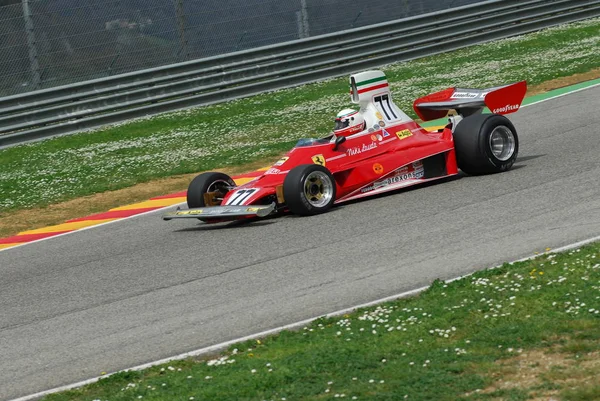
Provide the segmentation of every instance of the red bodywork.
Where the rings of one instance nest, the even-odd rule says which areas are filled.
[[[440,132],[429,132],[413,121],[383,127],[376,131],[351,136],[336,148],[334,143],[319,143],[308,146],[295,147],[263,174],[254,180],[236,188],[228,193],[223,200],[222,205],[236,205],[269,204],[276,196],[276,188],[282,185],[287,174],[294,167],[304,164],[320,164],[330,170],[336,181],[336,203],[376,194],[439,178],[457,174],[457,167],[451,130],[446,128]],[[420,161],[438,154],[438,160],[443,159],[443,173],[429,179]]]
[[[179,211],[163,216],[165,220],[176,218],[196,218],[208,222],[214,222],[268,215],[286,209],[284,182],[290,171],[300,165],[317,164],[326,168],[333,176],[336,188],[334,203],[340,203],[458,174],[453,131],[463,118],[482,111],[486,105],[496,114],[507,114],[518,110],[526,92],[526,82],[522,82],[483,90],[452,88],[431,94],[416,100],[413,106],[417,114],[425,121],[446,116],[449,110],[457,111],[448,120],[449,124],[441,130],[430,132],[420,126],[393,104],[387,80],[381,71],[367,71],[350,76],[351,99],[353,103],[358,104],[365,122],[364,131],[342,138],[333,135],[327,138],[302,140],[288,153],[260,176],[241,186],[229,189],[221,201],[219,192],[206,193],[205,200],[208,207]],[[296,188],[298,178],[294,175],[286,188]]]

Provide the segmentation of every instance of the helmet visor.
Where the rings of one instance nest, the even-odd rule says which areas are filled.
[[[348,127],[349,125],[349,119],[341,120],[343,119],[337,119],[336,117],[334,129],[335,131],[343,129]]]

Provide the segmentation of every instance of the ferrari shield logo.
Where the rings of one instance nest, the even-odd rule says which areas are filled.
[[[312,155],[312,159],[313,163],[318,165],[325,166],[326,164],[325,158],[324,158],[322,154],[317,155],[313,156]]]

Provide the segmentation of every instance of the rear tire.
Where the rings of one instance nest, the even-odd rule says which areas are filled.
[[[331,208],[336,198],[336,185],[334,177],[328,169],[322,166],[314,164],[298,165],[290,171],[284,180],[283,191],[285,203],[292,213],[303,216],[313,215],[326,212]]]
[[[187,193],[187,204],[189,208],[198,208],[206,206],[204,196],[207,192],[218,192],[221,198],[228,192],[230,187],[235,187],[236,185],[232,178],[226,174],[217,172],[206,172],[195,177],[189,185]]]
[[[476,114],[468,117],[459,122],[453,134],[458,167],[467,174],[474,175],[497,173],[509,170],[517,158],[519,143],[517,133],[512,123],[506,117],[496,114]]]

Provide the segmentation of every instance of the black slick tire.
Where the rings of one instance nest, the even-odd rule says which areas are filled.
[[[227,193],[228,189],[236,185],[232,178],[226,174],[217,172],[207,172],[199,175],[194,178],[189,185],[187,193],[187,204],[189,208],[200,208],[206,206],[204,196],[208,192],[220,192],[224,195]]]
[[[519,142],[517,133],[512,123],[506,117],[496,114],[476,114],[468,117],[459,122],[453,134],[458,167],[467,174],[474,175],[497,173],[509,170],[516,160],[519,148]]]
[[[336,185],[334,177],[328,169],[322,166],[314,164],[306,164],[294,167],[287,175],[283,184],[283,193],[285,202],[290,211],[297,215],[305,216],[314,215],[326,212],[332,207],[336,197]]]

